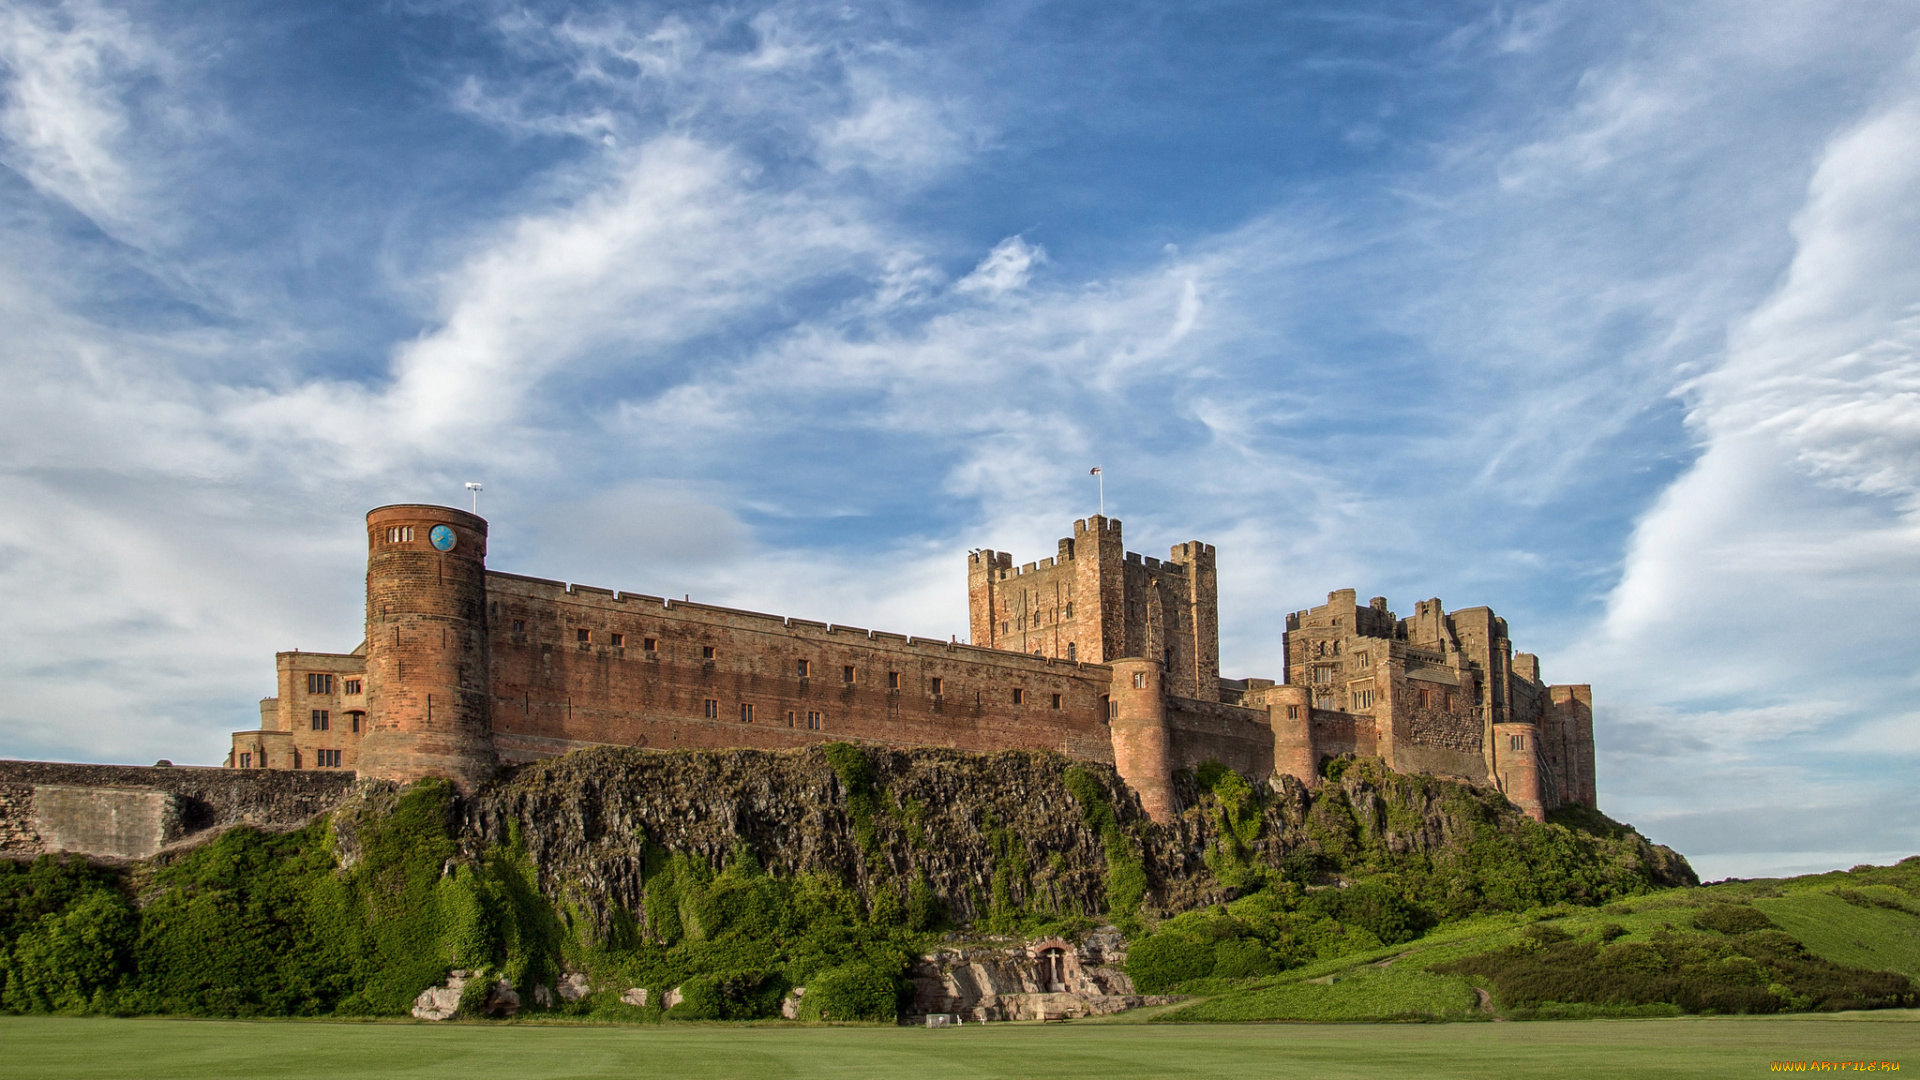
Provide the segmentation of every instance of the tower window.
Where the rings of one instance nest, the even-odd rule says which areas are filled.
[[[1051,708],[1057,710],[1062,708],[1062,695],[1058,693],[1051,694]]]
[[[590,647],[592,638],[590,630],[584,629],[577,629],[576,634],[577,642],[580,648],[585,649]]]
[[[252,754],[250,753],[241,753],[239,756],[239,768],[252,768]]]
[[[329,730],[330,725],[329,710],[311,710],[310,725],[311,730],[320,731]]]
[[[1358,709],[1367,709],[1372,708],[1374,692],[1372,688],[1358,690],[1354,692],[1354,707]]]
[[[615,632],[609,634],[610,645],[615,648],[624,648],[624,634]]]
[[[1286,706],[1286,715],[1288,719],[1299,719],[1300,706],[1296,704],[1291,704]]]
[[[1137,689],[1144,689],[1147,685],[1147,680],[1146,673],[1142,672],[1135,672],[1132,677],[1133,687]]]
[[[822,713],[817,711],[809,711],[807,715],[807,729],[817,731],[823,729],[824,718]]]
[[[1067,648],[1067,658],[1072,661],[1077,659],[1077,648],[1075,643],[1069,642]]]
[[[333,676],[329,674],[312,673],[307,675],[307,693],[312,694],[323,694],[330,695],[333,691]]]
[[[1527,750],[1527,743],[1525,734],[1514,734],[1509,736],[1509,750],[1522,751]]]
[[[400,526],[398,527],[390,527],[387,531],[387,542],[392,543],[412,542],[414,530],[412,526]]]
[[[747,703],[740,704],[740,719],[742,723],[752,723],[754,716],[754,705]]]
[[[1070,620],[1074,617],[1073,608],[1073,604],[1070,602],[1065,605],[1064,617]]]
[[[524,620],[518,619],[514,619],[511,623],[511,631],[517,634],[525,632],[525,624]]]
[[[843,681],[848,684],[853,684],[856,680],[856,670],[854,666],[843,666]]]
[[[657,652],[658,644],[656,639],[649,637],[643,639],[643,650],[650,653]]]
[[[364,714],[359,712],[348,712],[352,733],[360,733]]]
[[[715,659],[715,646],[702,646],[702,660],[711,660]]]
[[[1015,687],[1012,691],[1012,701],[1016,705],[1024,704],[1025,698],[1023,689]]]
[[[357,695],[362,693],[362,679],[346,679],[343,683],[343,692],[348,695]]]
[[[795,712],[790,710],[785,713],[786,726],[792,729],[795,725]]]
[[[1434,694],[1430,688],[1421,688],[1418,692],[1419,707],[1424,708],[1431,708],[1433,704]]]
[[[1102,695],[1103,710],[1109,720],[1117,719],[1117,703],[1113,702],[1110,697]]]
[[[718,714],[718,701],[710,698],[704,701],[704,716],[707,718],[717,718]]]
[[[887,678],[887,685],[889,690],[898,690],[900,687],[900,674],[897,672],[889,672]]]
[[[1003,621],[1003,633],[1011,633],[1011,621]]]
[[[810,678],[810,661],[805,659],[800,659],[796,661],[796,674],[798,678],[805,679]]]
[[[943,679],[940,677],[932,677],[930,681],[931,694],[936,697],[941,696],[943,692]]]

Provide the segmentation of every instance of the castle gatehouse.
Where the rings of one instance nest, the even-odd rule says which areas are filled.
[[[1313,784],[1325,759],[1347,753],[1382,757],[1392,768],[1495,785],[1536,819],[1560,804],[1596,804],[1590,687],[1543,684],[1535,656],[1513,653],[1505,622],[1485,607],[1446,612],[1438,599],[1419,602],[1412,617],[1399,619],[1380,597],[1360,606],[1353,589],[1331,593],[1325,605],[1284,616],[1286,670],[1276,679],[1220,677],[1215,548],[1197,541],[1175,545],[1165,561],[1124,551],[1120,521],[1097,516],[1078,521],[1053,558],[1017,566],[1006,552],[968,553],[970,645],[525,577],[486,568],[487,521],[439,505],[390,505],[367,514],[366,640],[350,653],[279,652],[277,696],[262,700],[260,729],[233,733],[229,768],[341,770],[401,781],[443,775],[469,791],[499,767],[599,744],[673,749],[788,748],[832,740],[973,750],[1046,750],[1113,765],[1157,821],[1174,814],[1172,774],[1214,759],[1256,780],[1283,772]]]

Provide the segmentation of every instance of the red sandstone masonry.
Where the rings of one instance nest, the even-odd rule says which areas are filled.
[[[367,640],[362,654],[280,653],[280,696],[264,701],[262,730],[235,733],[230,766],[307,769],[341,756],[340,768],[400,781],[441,774],[470,790],[496,768],[598,744],[684,749],[785,748],[832,740],[978,751],[1047,750],[1114,765],[1158,821],[1175,813],[1172,773],[1215,759],[1257,780],[1281,770],[1313,784],[1324,759],[1341,754],[1378,755],[1394,768],[1496,784],[1537,817],[1564,801],[1594,805],[1591,693],[1586,687],[1545,686],[1534,656],[1512,653],[1505,622],[1484,607],[1446,613],[1436,598],[1399,621],[1379,597],[1362,607],[1351,589],[1330,593],[1327,605],[1286,616],[1285,681],[1219,679],[1215,549],[1198,541],[1176,545],[1165,563],[1124,551],[1120,523],[1098,516],[1078,522],[1054,558],[1014,568],[1010,554],[976,550],[967,559],[972,646],[488,571],[485,566],[486,521],[449,507],[390,506],[368,514]],[[333,732],[313,732],[308,719],[323,707],[337,720]],[[452,530],[455,543],[440,551],[429,540],[436,525]],[[315,672],[334,675],[334,686],[317,691],[304,680]],[[364,672],[364,694],[347,694],[345,678]],[[350,731],[359,707],[366,710],[363,734]]]

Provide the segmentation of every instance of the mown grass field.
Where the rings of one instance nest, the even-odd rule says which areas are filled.
[[[1290,1078],[1407,1076],[1533,1078],[1749,1077],[1768,1073],[1770,1060],[1895,1061],[1920,1069],[1920,1013],[1905,1011],[1836,1016],[1428,1025],[997,1025],[941,1030],[869,1027],[496,1025],[0,1017],[0,1076],[50,1080],[282,1078],[527,1078],[670,1077],[895,1078],[1087,1077],[1102,1080],[1159,1077]]]

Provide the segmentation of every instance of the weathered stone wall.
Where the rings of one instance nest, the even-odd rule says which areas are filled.
[[[139,767],[0,760],[0,857],[26,857],[57,850],[113,859],[145,858],[166,845],[201,832],[241,823],[272,829],[294,827],[339,804],[355,782],[352,773],[178,767]]]
[[[497,573],[488,573],[494,737],[503,760],[520,763],[591,745],[623,745],[662,749],[791,748],[835,740],[990,751],[1004,749],[1052,750],[1093,761],[1112,762],[1106,715],[1106,667],[599,589]]]

